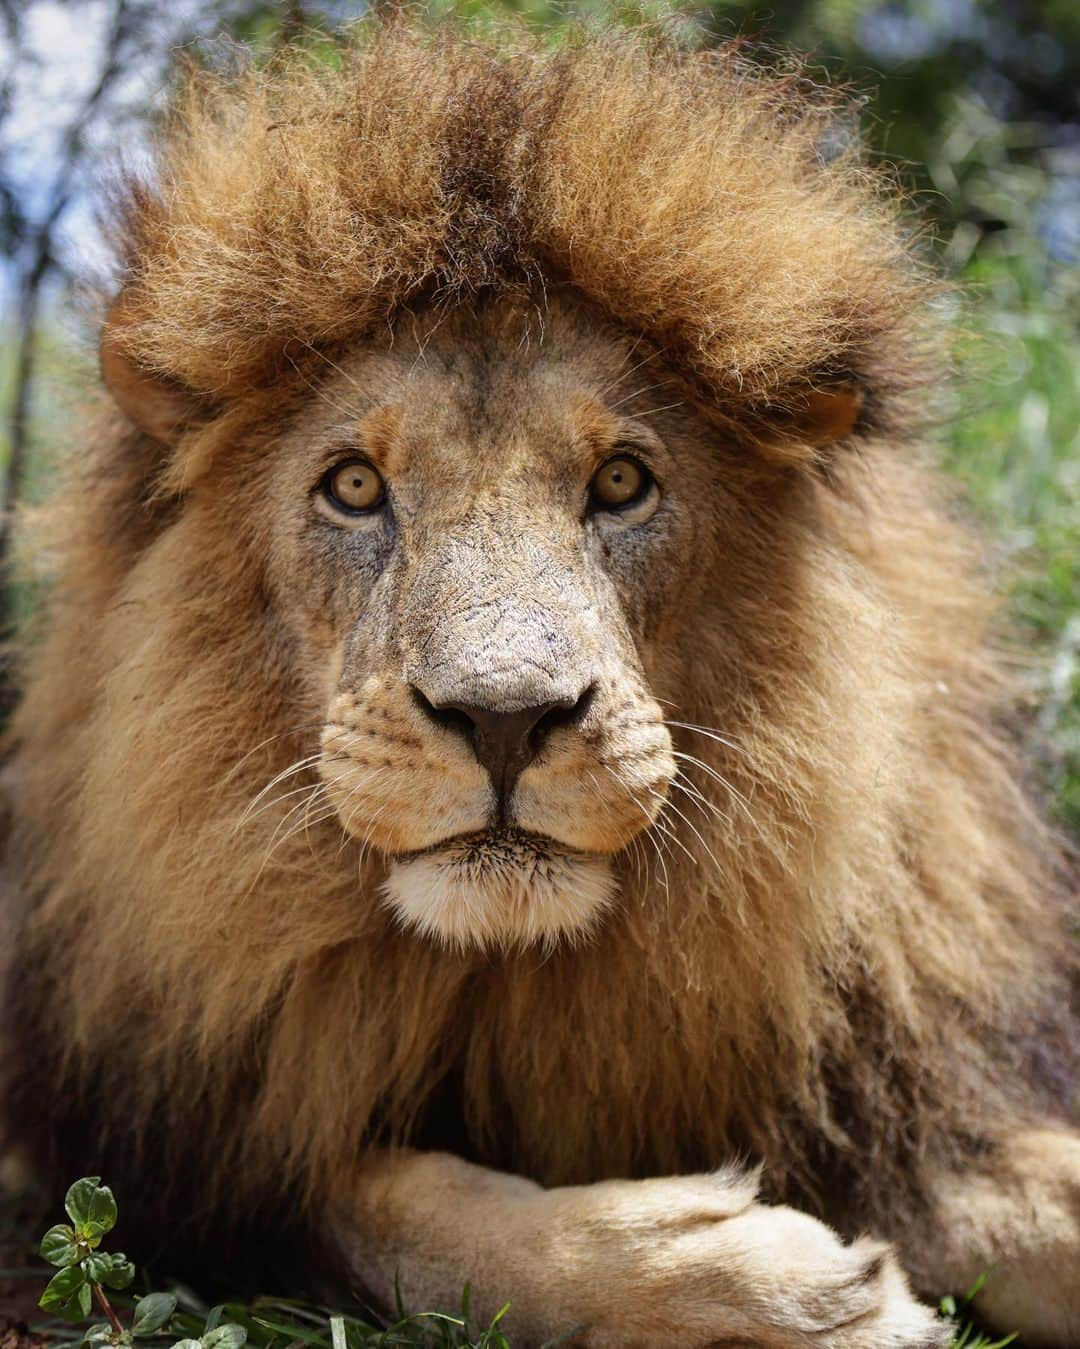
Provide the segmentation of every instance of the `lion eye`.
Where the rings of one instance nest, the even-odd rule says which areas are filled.
[[[618,456],[607,461],[594,475],[591,485],[591,496],[594,507],[599,509],[616,510],[629,506],[643,499],[649,491],[653,481],[651,474],[639,461],[629,456]]]
[[[385,484],[379,472],[367,461],[355,459],[345,461],[332,468],[322,480],[321,490],[325,499],[338,510],[348,514],[359,514],[373,511],[382,505],[385,495]]]

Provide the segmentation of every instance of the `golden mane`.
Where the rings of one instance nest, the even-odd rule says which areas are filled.
[[[1010,694],[985,643],[989,613],[972,562],[906,432],[901,397],[920,377],[926,281],[912,261],[893,199],[853,152],[820,153],[835,107],[795,77],[756,71],[734,50],[679,52],[647,36],[580,36],[553,50],[520,34],[509,47],[392,25],[342,47],[339,66],[315,68],[297,56],[266,71],[191,81],[166,132],[154,183],[129,190],[122,226],[127,354],[205,399],[208,428],[182,440],[176,462],[114,414],[102,414],[66,501],[54,507],[49,542],[60,574],[12,733],[21,963],[8,1020],[49,1028],[8,1072],[21,1134],[40,1132],[50,1074],[93,1087],[108,1109],[80,1116],[73,1106],[61,1151],[87,1171],[114,1149],[120,1173],[135,1147],[235,1206],[241,1195],[293,1188],[315,1209],[373,1136],[443,1143],[442,1120],[462,1121],[454,1146],[549,1182],[717,1166],[736,1151],[765,1161],[773,1190],[819,1208],[860,1197],[893,1230],[917,1192],[920,1159],[965,1139],[978,1148],[994,1135],[996,1112],[1031,1093],[1024,1040],[1068,1006],[1053,845],[1026,802],[1000,727]],[[723,631],[700,632],[700,679],[686,694],[686,722],[739,726],[740,746],[695,748],[732,786],[730,819],[702,827],[711,852],[667,859],[667,881],[622,867],[625,900],[592,943],[544,959],[449,952],[396,930],[329,820],[280,845],[281,812],[251,815],[252,798],[304,750],[304,708],[254,560],[236,546],[223,498],[214,532],[196,533],[176,496],[200,436],[247,453],[270,437],[288,391],[320,376],[308,353],[387,331],[408,303],[463,304],[479,291],[566,283],[632,334],[644,334],[734,418],[792,412],[822,380],[852,379],[866,392],[859,449],[800,480],[798,506],[766,517],[760,600]]]
[[[574,32],[556,48],[518,28],[495,41],[393,24],[362,30],[330,66],[287,53],[267,70],[190,77],[161,136],[155,174],[119,193],[115,237],[130,314],[123,337],[127,355],[214,403],[236,391],[273,383],[316,348],[377,334],[403,305],[420,300],[448,305],[487,290],[566,282],[611,317],[660,346],[743,428],[756,416],[800,410],[810,389],[821,382],[856,378],[879,424],[904,389],[925,379],[915,332],[931,282],[915,261],[887,175],[871,172],[842,117],[844,102],[795,73],[773,74],[749,64],[736,46],[686,53],[659,36]]]

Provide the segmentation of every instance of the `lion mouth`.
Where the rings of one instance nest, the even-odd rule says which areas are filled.
[[[382,888],[384,900],[402,923],[446,944],[462,947],[553,945],[561,938],[579,938],[591,929],[615,899],[616,883],[608,858],[573,850],[551,838],[507,826],[453,837],[418,852],[397,855],[391,862]]]
[[[577,857],[586,855],[561,843],[552,837],[509,826],[499,826],[448,837],[418,850],[395,854],[394,861],[406,862],[436,854],[453,855],[458,864],[479,867],[521,866],[536,865],[554,855]]]

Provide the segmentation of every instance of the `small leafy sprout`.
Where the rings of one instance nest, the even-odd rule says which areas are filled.
[[[134,1276],[134,1267],[122,1253],[106,1253],[98,1250],[103,1237],[116,1225],[117,1207],[111,1189],[101,1185],[99,1177],[88,1177],[76,1182],[67,1192],[65,1208],[71,1223],[53,1226],[43,1237],[40,1247],[41,1257],[59,1268],[40,1298],[40,1307],[73,1322],[88,1320],[95,1296],[112,1323],[115,1319],[102,1288],[119,1290],[130,1286]],[[116,1333],[120,1332],[119,1322],[115,1321]]]
[[[130,1328],[125,1328],[104,1289],[125,1290],[134,1280],[134,1266],[123,1254],[100,1251],[101,1240],[117,1223],[117,1207],[112,1191],[95,1176],[77,1181],[67,1192],[65,1207],[71,1224],[59,1224],[49,1229],[41,1240],[40,1255],[58,1268],[39,1300],[39,1307],[75,1323],[88,1320],[95,1300],[108,1321],[90,1326],[83,1337],[84,1349],[133,1349],[135,1338],[176,1339],[172,1328],[178,1301],[173,1294],[149,1293],[135,1301]],[[218,1324],[221,1309],[215,1309],[203,1327],[185,1324],[182,1329],[202,1336],[175,1341],[171,1349],[243,1349],[248,1331],[238,1324]]]

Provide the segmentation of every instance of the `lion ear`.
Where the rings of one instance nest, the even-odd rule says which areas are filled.
[[[847,437],[855,430],[862,407],[862,394],[854,384],[844,383],[810,390],[796,415],[796,423],[800,439],[817,448],[823,448]]]
[[[183,431],[198,415],[201,404],[194,395],[176,382],[148,371],[139,365],[125,349],[124,332],[133,320],[121,296],[110,309],[102,331],[99,356],[101,373],[105,384],[119,408],[132,422],[148,435],[167,446],[174,445]]]

